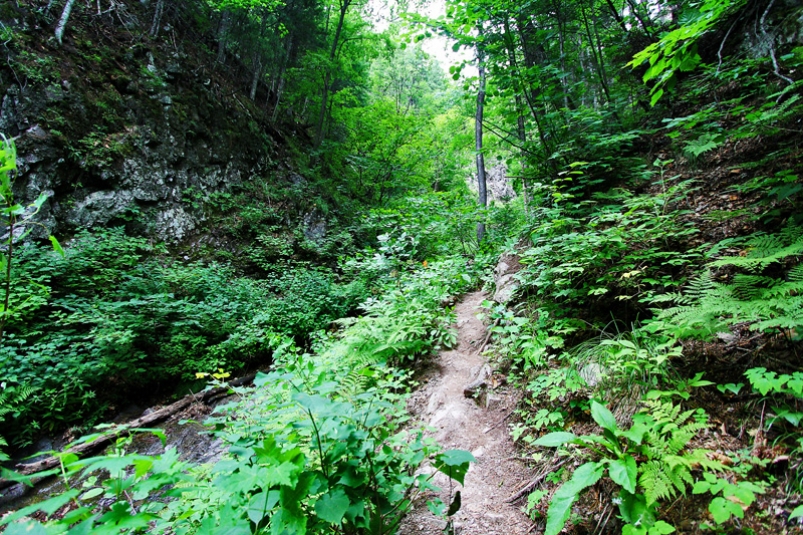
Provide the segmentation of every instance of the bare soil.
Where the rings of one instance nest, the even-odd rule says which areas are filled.
[[[519,460],[507,426],[507,418],[518,403],[515,389],[495,384],[493,376],[488,378],[488,387],[475,399],[464,396],[464,390],[477,376],[486,364],[479,352],[486,337],[486,328],[476,316],[482,301],[488,297],[482,292],[475,292],[465,296],[455,309],[457,315],[458,345],[454,349],[442,352],[420,380],[426,384],[411,397],[408,408],[420,422],[429,426],[428,435],[438,441],[444,448],[469,450],[477,460],[467,472],[464,487],[451,481],[440,473],[432,481],[442,489],[438,495],[447,505],[456,491],[461,491],[461,508],[453,518],[454,532],[459,535],[527,534],[534,526],[520,508],[525,496],[512,503],[507,501],[534,478],[531,470]],[[419,499],[403,522],[399,532],[403,535],[441,534],[447,524],[427,510],[426,501],[436,496],[430,492]]]

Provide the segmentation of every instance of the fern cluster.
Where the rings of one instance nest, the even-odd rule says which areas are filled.
[[[22,404],[35,393],[36,389],[27,385],[15,386],[10,385],[4,381],[0,385],[0,423],[2,423],[7,415],[15,413],[18,407]],[[0,433],[0,448],[9,446],[5,438]],[[0,449],[0,462],[8,460],[8,456]]]
[[[647,429],[641,447],[641,453],[648,460],[639,464],[639,485],[643,489],[648,504],[664,499],[669,499],[679,494],[685,494],[687,485],[691,486],[695,483],[690,471],[699,467],[712,471],[723,469],[722,463],[706,458],[707,451],[702,449],[687,450],[690,440],[708,425],[706,413],[700,409],[681,411],[681,406],[653,399],[647,403],[647,411],[634,415],[634,424],[643,426]]]
[[[788,258],[803,255],[803,227],[798,226],[790,223],[776,235],[756,234],[747,240],[744,255],[726,257],[710,263],[714,267],[732,266],[756,272],[772,264],[783,262]],[[723,245],[729,245],[731,241],[727,240],[714,250],[718,250]]]
[[[803,255],[803,227],[789,225],[780,234],[771,236],[761,235],[748,240],[746,255],[727,257],[711,262],[712,267],[734,266],[748,271],[734,275],[731,285],[714,281],[710,272],[704,273],[689,283],[684,292],[669,293],[654,299],[654,303],[670,302],[676,306],[658,311],[654,328],[669,331],[680,337],[708,338],[733,323],[750,322],[752,329],[765,332],[777,329],[793,329],[803,325],[803,264],[798,264],[787,271],[785,277],[779,278],[763,275],[760,271],[773,264],[778,264]]]

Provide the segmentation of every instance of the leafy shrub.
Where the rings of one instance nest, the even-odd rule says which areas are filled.
[[[664,213],[666,204],[676,192],[673,187],[667,194],[653,197],[637,196],[625,191],[616,191],[606,195],[598,194],[594,203],[585,203],[590,209],[586,215],[577,215],[561,207],[540,209],[540,219],[529,235],[533,245],[522,252],[522,263],[528,267],[519,275],[523,291],[531,294],[544,303],[557,302],[565,315],[569,315],[573,309],[565,307],[593,299],[614,298],[618,301],[632,301],[655,292],[675,287],[679,282],[675,274],[681,268],[694,262],[701,254],[693,249],[687,252],[673,251],[667,236],[680,237],[694,234],[696,230],[677,221],[677,212]]]
[[[633,425],[628,429],[621,428],[612,413],[604,405],[591,400],[591,415],[603,431],[602,435],[577,436],[567,432],[552,432],[538,439],[534,444],[549,447],[558,447],[568,443],[576,445],[595,455],[599,460],[587,462],[576,469],[571,478],[556,491],[552,499],[547,516],[546,535],[555,535],[561,531],[571,512],[571,506],[585,489],[594,484],[607,472],[612,481],[622,488],[618,502],[621,515],[626,522],[623,532],[630,535],[659,533],[664,534],[673,532],[674,528],[665,522],[657,519],[658,502],[686,492],[687,487],[695,484],[691,471],[700,467],[708,474],[724,470],[722,463],[707,458],[708,450],[688,448],[689,442],[698,432],[707,427],[707,417],[702,409],[682,411],[679,405],[656,401],[647,402],[647,408],[633,416]]]
[[[365,294],[362,284],[340,285],[331,271],[296,268],[270,283],[237,277],[233,270],[219,264],[181,263],[158,255],[163,251],[142,238],[127,237],[122,229],[79,233],[66,249],[65,258],[32,244],[20,249],[13,271],[13,302],[20,311],[9,326],[8,337],[0,349],[0,375],[11,385],[36,391],[9,428],[16,443],[25,443],[41,428],[49,429],[80,421],[90,422],[103,411],[104,402],[147,383],[151,392],[172,381],[193,381],[196,373],[221,368],[233,371],[270,356],[281,334],[303,338],[351,311]],[[115,392],[98,400],[97,391]]]

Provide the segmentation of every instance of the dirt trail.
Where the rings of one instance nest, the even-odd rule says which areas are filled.
[[[479,291],[466,296],[456,307],[458,334],[458,347],[441,353],[431,369],[422,380],[427,382],[410,400],[409,408],[422,423],[431,427],[429,434],[447,449],[462,449],[471,451],[477,460],[471,467],[465,479],[465,489],[457,485],[452,490],[460,490],[462,495],[462,508],[454,517],[455,534],[460,535],[515,535],[529,533],[533,524],[520,510],[525,497],[511,505],[505,501],[531,481],[533,475],[524,463],[518,460],[504,419],[516,405],[515,391],[502,388],[491,389],[477,401],[464,397],[464,388],[475,379],[485,363],[484,359],[477,353],[486,336],[486,328],[476,317],[481,303],[487,296]],[[427,511],[425,502],[429,495],[419,501],[405,519],[400,530],[401,535],[441,534],[445,523]],[[449,480],[438,473],[433,481],[443,490],[440,495],[442,500],[448,504]]]

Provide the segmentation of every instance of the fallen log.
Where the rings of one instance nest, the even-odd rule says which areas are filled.
[[[197,394],[190,394],[169,405],[121,425],[118,429],[112,429],[92,441],[82,442],[62,453],[71,453],[80,456],[97,450],[115,440],[119,437],[128,435],[134,430],[150,426],[163,420],[177,413],[195,402],[202,402],[226,392],[229,387],[240,386],[252,382],[256,375],[255,373],[228,382],[228,387],[219,387],[205,390]],[[31,463],[20,463],[15,466],[15,473],[26,476],[36,474],[50,469],[59,465],[59,457],[53,456]],[[3,478],[0,478],[0,490],[16,483],[16,481]]]

